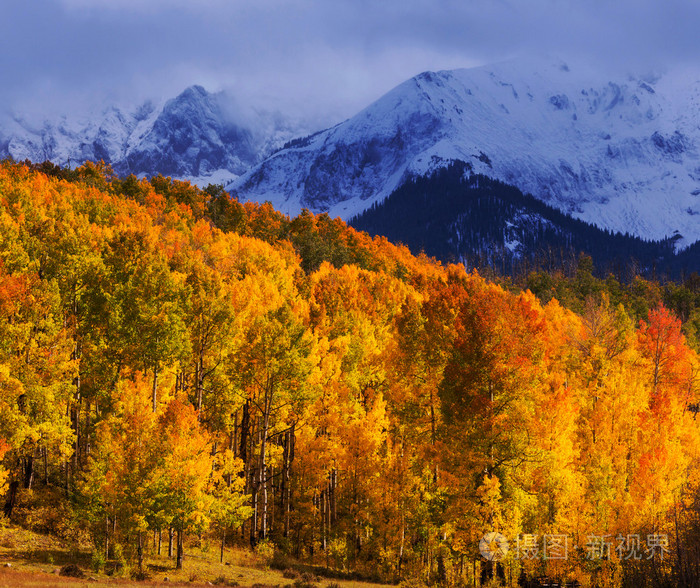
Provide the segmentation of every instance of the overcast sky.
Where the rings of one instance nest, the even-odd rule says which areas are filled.
[[[340,117],[349,116],[402,81],[422,71],[468,67],[523,55],[578,56],[607,67],[658,67],[700,59],[700,0],[28,0],[5,2],[0,20],[0,107],[29,110],[81,109],[98,102],[132,103],[148,97],[167,98],[196,82],[211,90],[228,89],[244,103],[258,103],[281,110]]]

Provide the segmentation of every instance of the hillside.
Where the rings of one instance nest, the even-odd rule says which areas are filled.
[[[699,562],[681,546],[692,543],[700,528],[696,502],[700,486],[698,408],[698,281],[661,285],[637,277],[628,284],[593,277],[591,261],[581,256],[572,275],[532,273],[530,292],[505,281],[503,287],[457,265],[445,265],[349,227],[341,220],[305,212],[291,220],[268,205],[236,202],[220,188],[202,189],[164,177],[119,179],[105,167],[88,164],[76,170],[5,163],[0,165],[0,483],[5,502],[3,526],[57,536],[90,549],[96,567],[146,573],[154,562],[161,570],[188,569],[188,556],[205,543],[225,550],[248,545],[258,553],[325,568],[327,574],[355,574],[380,580],[465,585],[505,572],[602,584],[615,577],[621,585],[679,585]],[[522,556],[521,539],[543,550],[552,535],[566,541],[571,557],[554,561]],[[502,559],[484,559],[484,534],[498,531],[514,546]],[[596,556],[594,537],[620,537],[608,558]],[[158,557],[158,541],[172,546],[172,558]],[[661,302],[683,311],[684,324]],[[640,545],[628,543],[627,535],[640,535]]]

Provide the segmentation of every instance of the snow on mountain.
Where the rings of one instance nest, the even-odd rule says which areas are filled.
[[[229,187],[243,200],[269,200],[279,209],[294,215],[303,207],[349,218],[384,198],[410,177],[421,176],[456,159],[470,163],[475,172],[506,182],[574,216],[605,228],[659,240],[678,231],[685,237],[677,242],[684,246],[700,239],[700,165],[698,147],[700,140],[700,76],[683,72],[609,80],[596,72],[560,64],[546,67],[514,61],[483,68],[423,73],[398,86],[352,118],[328,130],[294,142],[236,179]]]
[[[147,102],[132,111],[111,106],[101,111],[71,118],[64,116],[57,119],[37,122],[18,115],[11,115],[0,120],[0,156],[10,156],[17,160],[43,161],[48,159],[58,164],[76,166],[88,160],[108,162],[121,176],[133,173],[140,176],[149,176],[159,173],[205,185],[209,183],[228,183],[292,138],[309,130],[303,123],[288,119],[277,113],[241,109],[230,96],[222,92],[211,94],[200,86],[191,86],[176,97],[161,104]]]

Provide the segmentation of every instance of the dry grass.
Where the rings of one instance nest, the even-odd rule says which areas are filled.
[[[149,553],[147,560],[149,579],[145,581],[131,581],[129,570],[123,570],[110,577],[103,572],[95,573],[91,568],[91,551],[85,546],[69,547],[49,536],[31,532],[17,527],[0,528],[0,588],[59,586],[101,587],[112,586],[208,586],[212,585],[269,588],[293,586],[294,580],[284,576],[283,571],[270,569],[253,551],[238,548],[226,550],[223,564],[219,562],[219,549],[187,548],[183,570],[174,570],[175,560]],[[319,588],[327,588],[331,583],[341,588],[380,588],[375,584],[346,580],[315,578],[313,584]],[[85,579],[59,577],[58,572],[62,566],[70,563],[77,564],[85,573]],[[8,562],[12,567],[4,567]]]
[[[49,570],[44,566],[20,563],[10,568],[0,567],[0,588],[28,588],[58,586],[103,587],[127,586],[134,587],[161,586],[208,586],[213,585],[228,586],[238,585],[242,587],[284,587],[290,585],[290,581],[284,579],[278,572],[268,572],[245,569],[242,574],[230,569],[222,571],[220,567],[217,574],[211,567],[201,566],[193,566],[178,573],[170,572],[153,574],[151,579],[144,581],[135,581],[124,578],[114,578],[86,571],[86,579],[80,579],[61,577],[53,570]],[[342,588],[373,588],[379,585],[350,581],[336,581],[332,582]],[[315,584],[320,588],[324,588],[331,583],[322,581]],[[168,582],[163,581],[165,577],[169,578]]]

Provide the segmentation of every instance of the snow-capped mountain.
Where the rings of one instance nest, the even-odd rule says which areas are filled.
[[[120,174],[152,175],[159,173],[200,183],[224,183],[243,200],[271,201],[279,210],[293,215],[305,207],[349,219],[383,199],[411,178],[422,177],[455,161],[467,162],[474,173],[503,181],[575,217],[614,231],[629,232],[647,239],[662,239],[678,231],[683,237],[674,241],[680,248],[700,239],[700,74],[677,71],[653,76],[609,77],[594,70],[560,64],[554,66],[516,61],[474,69],[423,73],[398,86],[352,118],[329,129],[296,139],[316,129],[313,123],[292,120],[276,113],[240,109],[231,96],[192,86],[173,99],[161,103],[149,102],[133,109],[110,106],[96,113],[37,122],[18,115],[0,118],[0,155],[74,166],[88,160],[106,160]]]
[[[700,77],[681,72],[609,80],[596,72],[562,64],[546,67],[518,62],[464,70],[425,72],[403,83],[352,118],[326,131],[295,141],[237,179],[229,186],[242,200],[270,200],[278,209],[295,215],[303,207],[349,218],[384,198],[410,178],[422,176],[455,160],[469,163],[474,172],[506,182],[567,213],[610,230],[633,233],[648,239],[661,239],[678,231],[684,237],[676,242],[684,246],[700,239]]]
[[[287,119],[278,113],[247,111],[238,108],[234,100],[224,92],[210,93],[200,86],[191,86],[176,97],[161,104],[149,101],[132,110],[111,106],[94,114],[35,122],[15,114],[0,120],[0,157],[10,156],[17,160],[43,161],[48,159],[58,164],[75,166],[88,160],[109,162],[118,174],[154,175],[158,173],[192,180],[199,184],[229,182],[294,137],[309,131],[302,123]]]

